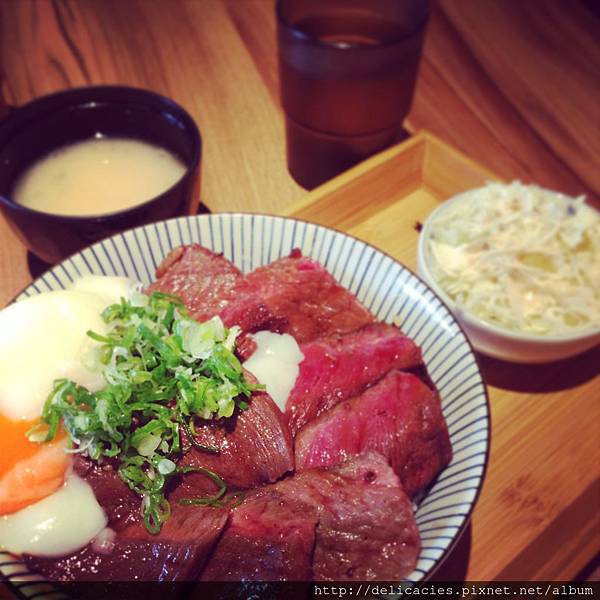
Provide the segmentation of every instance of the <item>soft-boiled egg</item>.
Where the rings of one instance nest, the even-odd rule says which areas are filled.
[[[26,432],[37,420],[56,379],[68,378],[92,390],[101,389],[105,384],[97,357],[99,345],[85,334],[89,329],[103,334],[107,327],[100,315],[106,306],[132,295],[141,285],[123,277],[105,277],[89,276],[74,283],[73,289],[44,293],[11,305],[0,312],[0,438],[3,442],[0,457],[0,515],[19,514],[26,506],[38,502],[62,488],[70,462],[69,455],[65,453],[65,439],[57,439],[49,444],[38,444],[27,439]]]

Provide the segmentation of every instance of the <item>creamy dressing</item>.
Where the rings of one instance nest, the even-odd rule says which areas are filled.
[[[92,276],[74,284],[73,289],[44,293],[11,305],[0,312],[0,413],[11,420],[33,420],[40,416],[45,401],[52,388],[54,380],[61,378],[69,378],[93,391],[101,389],[105,384],[98,359],[99,345],[85,334],[90,329],[101,334],[108,329],[100,314],[108,304],[119,301],[121,296],[128,297],[140,285],[124,278]]]
[[[284,412],[287,399],[294,385],[299,373],[299,366],[304,357],[295,339],[290,334],[279,334],[265,331],[261,331],[252,336],[257,345],[256,351],[243,365],[249,371],[262,383],[266,386],[266,390],[280,409]]]
[[[40,556],[58,556],[70,554],[83,547],[104,530],[108,522],[105,514],[98,503],[90,486],[76,475],[71,475],[60,490],[38,502],[10,515],[0,517],[0,549],[19,554],[28,553]]]
[[[13,199],[24,206],[44,212],[62,215],[86,215],[105,214],[133,207],[161,194],[181,179],[186,170],[185,166],[179,158],[162,148],[140,140],[98,137],[57,149],[30,166],[19,178],[13,191]]]

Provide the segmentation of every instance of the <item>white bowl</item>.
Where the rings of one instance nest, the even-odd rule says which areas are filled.
[[[88,274],[129,276],[148,284],[154,277],[155,268],[171,249],[182,244],[198,243],[216,252],[221,252],[245,273],[287,255],[295,248],[320,262],[380,320],[396,324],[421,347],[428,371],[439,392],[453,450],[453,459],[416,507],[416,518],[422,540],[422,546],[416,569],[406,579],[415,582],[429,578],[450,550],[467,524],[483,483],[489,451],[490,415],[486,389],[473,351],[461,328],[446,307],[424,283],[400,263],[364,242],[328,228],[293,219],[251,214],[217,214],[179,218],[140,227],[101,241],[58,264],[34,282],[17,297],[16,301],[42,292],[66,288],[74,279]],[[14,557],[0,551],[0,575],[12,582],[27,574],[26,566]],[[19,590],[26,596],[35,593],[38,600],[43,599],[34,585]]]
[[[569,335],[540,335],[517,332],[497,326],[483,320],[473,313],[462,308],[448,295],[434,277],[428,264],[426,246],[431,230],[431,224],[451,203],[460,202],[465,194],[460,194],[449,199],[434,210],[424,222],[419,238],[417,253],[417,269],[420,276],[445,303],[460,323],[474,347],[478,351],[491,357],[517,363],[545,363],[568,358],[579,354],[600,344],[600,326]]]

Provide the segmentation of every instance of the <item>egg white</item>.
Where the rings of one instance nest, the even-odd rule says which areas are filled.
[[[0,412],[10,420],[33,420],[40,416],[45,401],[53,386],[54,379],[68,378],[94,392],[105,385],[96,357],[100,346],[85,334],[89,329],[101,334],[106,332],[107,327],[100,315],[106,306],[132,294],[140,285],[126,278],[89,276],[75,282],[72,289],[43,293],[11,305],[0,312]]]
[[[83,547],[106,527],[108,521],[104,512],[98,503],[89,484],[75,475],[70,475],[61,489],[36,503],[10,515],[0,517],[0,548],[17,554],[26,553],[42,556],[58,556],[70,554]]]

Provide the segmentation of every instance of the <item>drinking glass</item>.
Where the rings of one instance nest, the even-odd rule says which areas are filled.
[[[311,189],[374,153],[390,145],[403,136],[402,122],[410,110],[429,11],[429,0],[278,0],[276,6],[281,101],[285,113],[288,171],[301,186]]]

